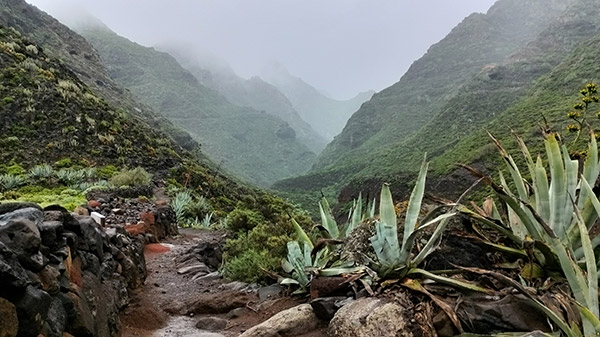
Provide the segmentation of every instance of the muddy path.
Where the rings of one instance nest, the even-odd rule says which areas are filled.
[[[160,244],[153,244],[146,246],[145,253],[148,275],[144,285],[133,294],[131,303],[121,315],[123,337],[172,337],[185,336],[224,337],[237,336],[251,327],[264,321],[279,312],[302,303],[302,299],[288,297],[278,289],[271,287],[262,288],[237,282],[231,282],[216,276],[212,269],[197,273],[200,263],[195,259],[188,258],[186,262],[181,262],[186,256],[190,257],[189,251],[203,242],[212,242],[222,240],[223,234],[215,231],[180,229],[180,237],[165,240]],[[326,335],[324,329],[305,336],[317,337]],[[181,273],[186,267],[195,269],[191,272]]]

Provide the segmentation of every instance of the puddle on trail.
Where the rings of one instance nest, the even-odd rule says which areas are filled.
[[[224,335],[217,333],[200,330],[194,327],[197,320],[197,318],[180,316],[178,317],[172,317],[165,328],[155,331],[151,335],[151,337],[224,337]]]

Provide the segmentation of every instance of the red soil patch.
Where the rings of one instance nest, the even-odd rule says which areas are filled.
[[[146,254],[153,253],[164,253],[170,251],[170,248],[161,244],[147,244],[145,247],[145,252]]]

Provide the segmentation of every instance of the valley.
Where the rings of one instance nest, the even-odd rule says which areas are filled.
[[[131,26],[104,15],[101,21],[95,14],[117,5],[83,3],[80,9],[66,1],[62,12],[43,1],[0,0],[0,336],[115,336],[283,337],[283,336],[567,336],[568,337],[600,335],[600,297],[598,295],[600,236],[600,6],[593,0],[495,0],[483,14],[470,9],[398,77],[380,90],[323,87],[328,68],[297,62],[314,59],[322,50],[302,49],[305,43],[327,42],[320,46],[330,52],[341,52],[336,64],[326,66],[333,70],[355,59],[378,77],[385,58],[361,59],[370,48],[393,44],[388,35],[370,35],[372,45],[341,45],[326,49],[327,44],[347,41],[327,24],[350,16],[366,33],[381,23],[367,20],[379,5],[356,2],[329,12],[313,3],[310,18],[301,15],[307,9],[301,6],[270,26],[278,5],[262,3],[252,27],[232,21],[243,6],[189,4],[189,9],[207,11],[198,22],[169,21],[170,7],[150,0],[147,12],[131,19]],[[181,24],[215,25],[205,31],[179,31],[185,42],[168,37]],[[135,24],[159,14],[164,36]],[[269,27],[249,40],[243,31]],[[416,29],[404,35],[429,36],[433,31]],[[390,10],[410,10],[413,5],[388,4]],[[281,50],[263,42],[275,38]],[[360,73],[350,67],[338,76]],[[253,53],[264,48],[264,61]],[[233,53],[227,43],[237,41]]]

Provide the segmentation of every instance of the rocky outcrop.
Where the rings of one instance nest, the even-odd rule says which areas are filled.
[[[240,337],[270,337],[293,336],[297,336],[315,330],[324,324],[318,319],[309,303],[300,305],[278,313],[266,321],[244,332]],[[351,334],[345,336],[368,336],[366,335],[357,335]]]
[[[383,337],[388,336],[392,337],[435,336],[435,332],[424,329],[420,329],[415,326],[417,317],[412,315],[411,310],[395,302],[377,298],[361,298],[346,305],[339,309],[329,324],[328,332],[328,336],[334,337],[351,336],[379,336]]]
[[[53,206],[43,210],[35,204],[24,203],[0,204],[0,336],[62,336],[66,333],[76,336],[118,336],[120,328],[118,313],[129,303],[128,290],[138,287],[146,277],[143,249],[143,239],[130,237],[122,227],[101,227],[91,217],[71,214],[61,207]]]
[[[106,220],[106,224],[117,226],[124,225],[127,232],[134,236],[139,235],[144,235],[146,242],[155,242],[178,234],[176,217],[171,207],[163,201],[150,202],[149,200],[153,195],[151,186],[142,186],[141,187],[123,188],[100,190],[93,190],[86,195],[89,201],[87,205],[78,209],[79,213],[88,214],[96,212],[104,216]]]

